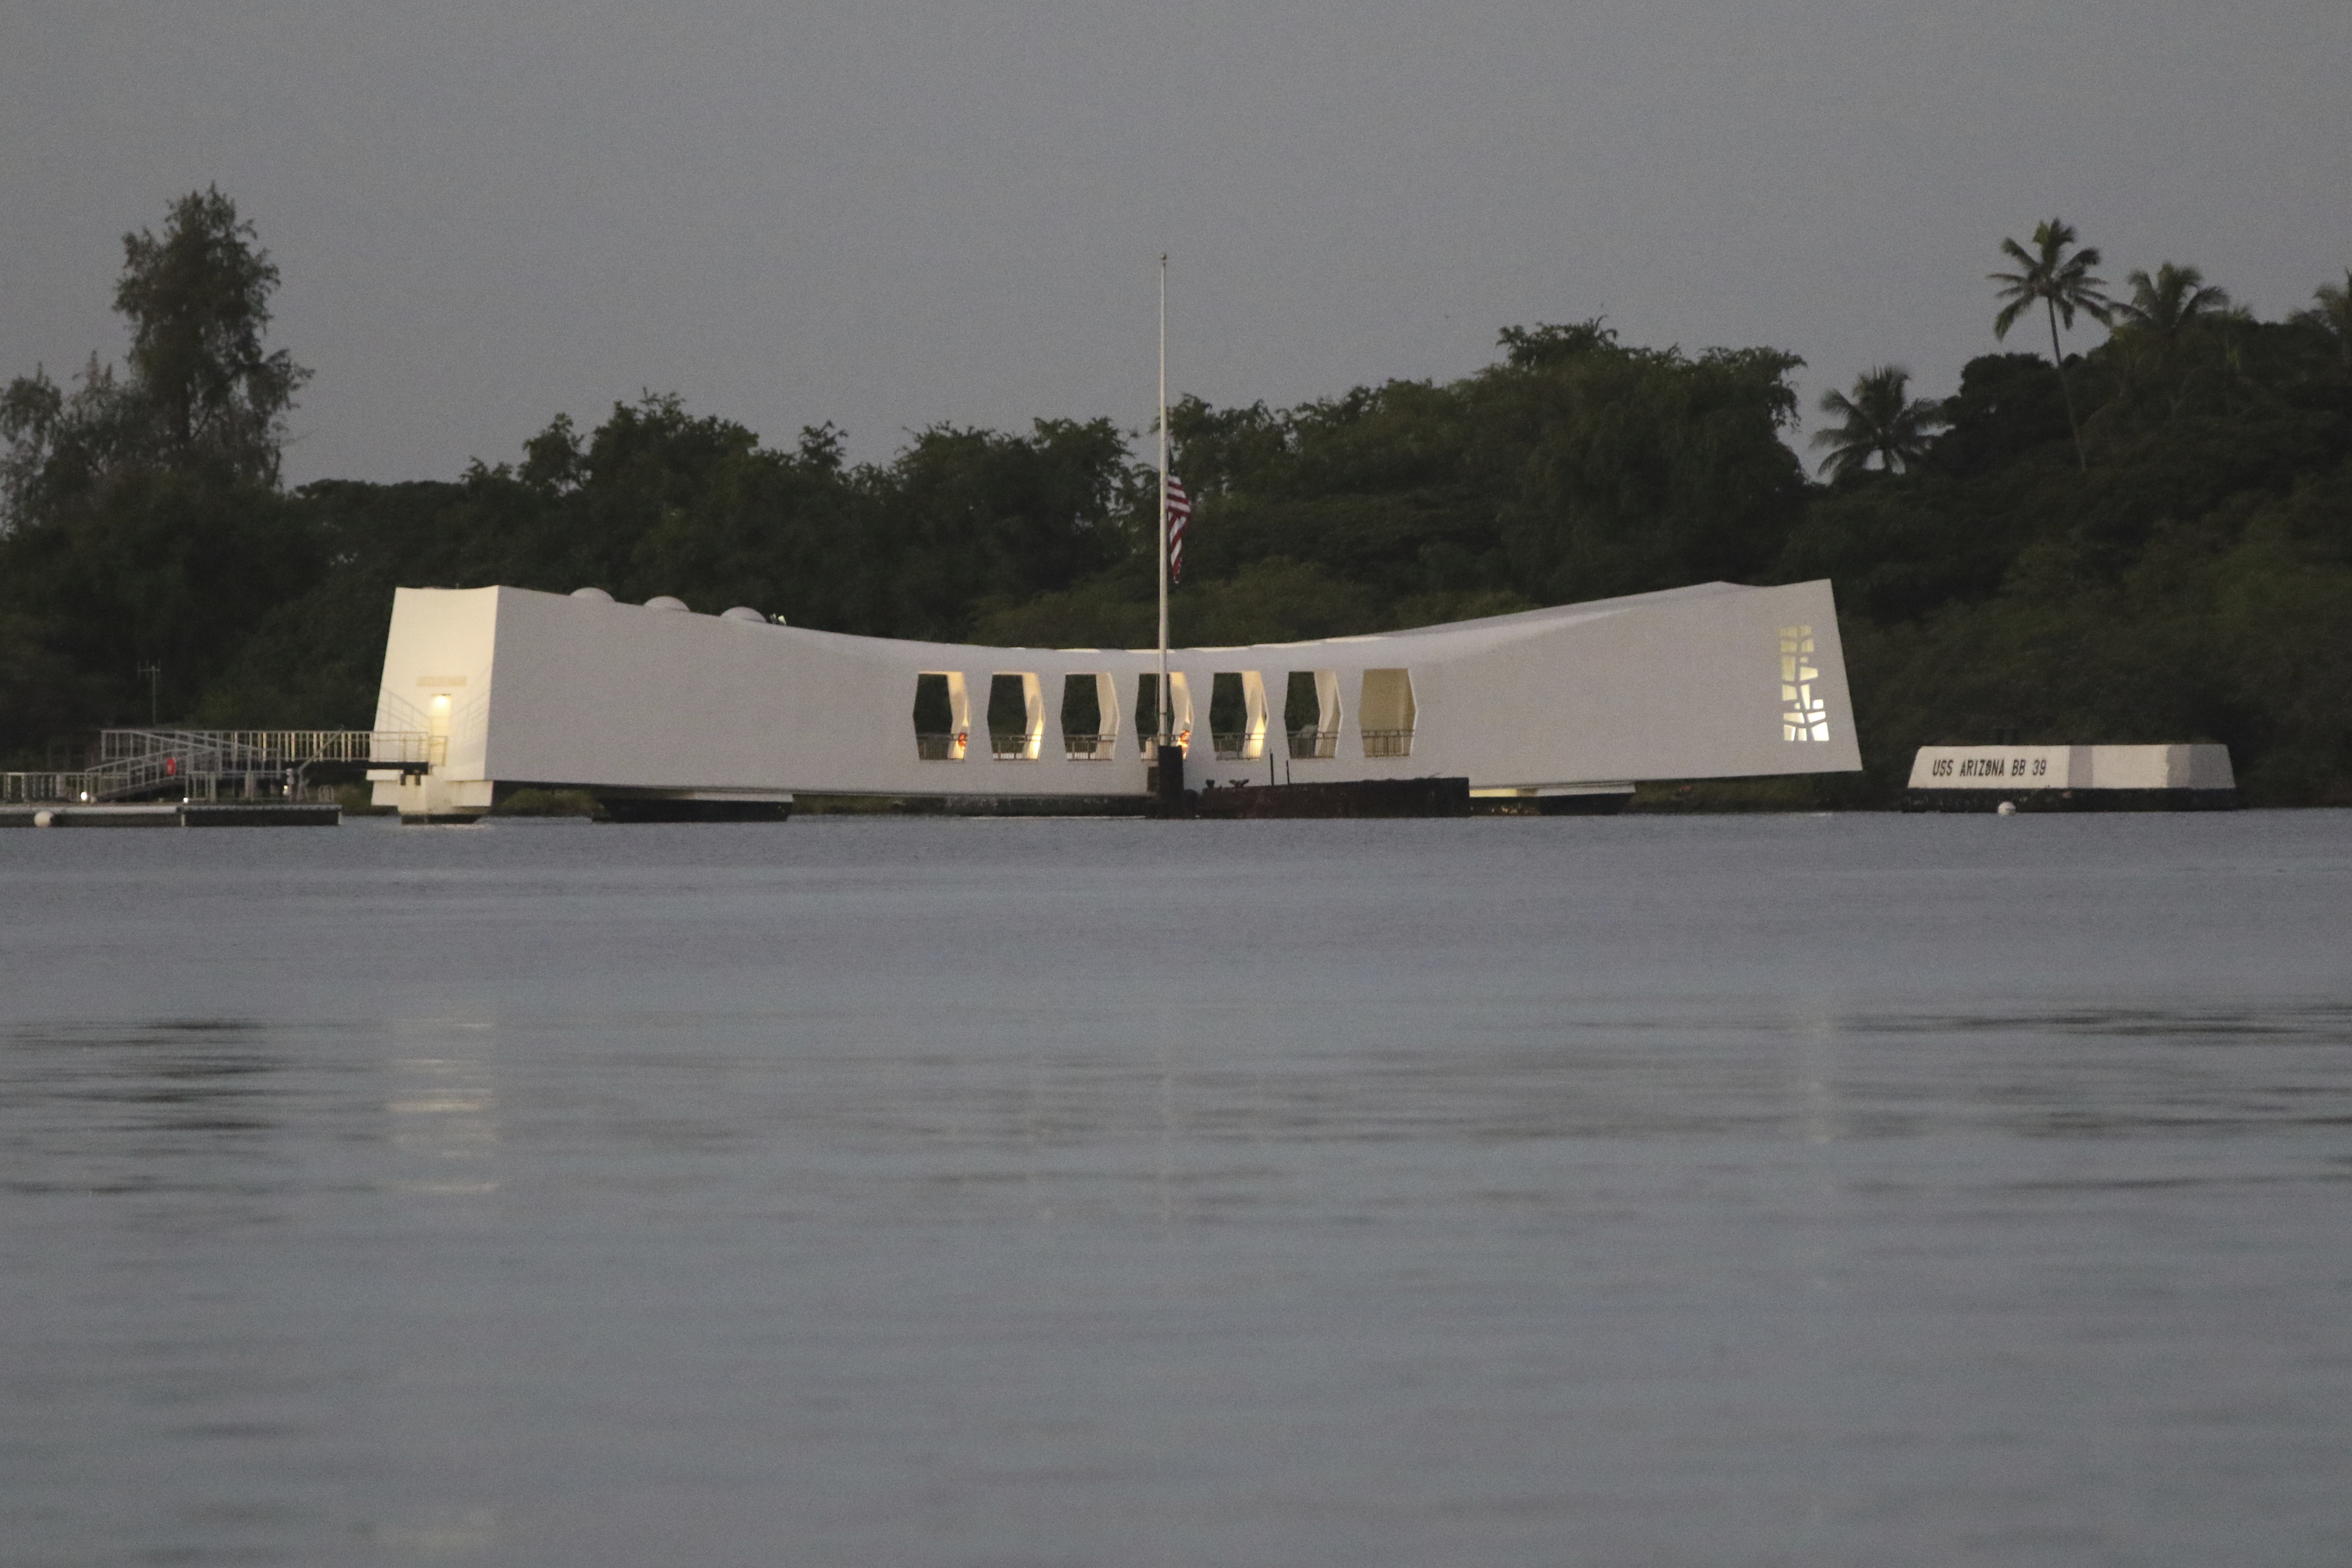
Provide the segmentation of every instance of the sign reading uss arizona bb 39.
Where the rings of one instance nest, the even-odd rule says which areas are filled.
[[[2106,790],[2211,791],[2234,789],[2234,777],[2226,745],[2200,744],[2163,745],[1931,746],[1919,749],[1907,785],[1914,790]]]

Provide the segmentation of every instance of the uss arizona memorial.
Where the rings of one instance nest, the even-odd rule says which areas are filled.
[[[564,595],[502,586],[460,590],[401,588],[394,598],[375,726],[432,736],[429,772],[373,774],[374,801],[418,820],[476,816],[514,786],[581,788],[633,815],[723,815],[786,809],[796,794],[1029,801],[1040,808],[1142,798],[1153,763],[1158,649],[1027,649],[874,638],[780,625],[747,607],[702,616],[672,598],[625,605],[593,588]],[[1615,805],[1640,781],[1856,771],[1860,765],[1829,583],[1765,587],[1715,584],[1397,632],[1285,644],[1171,649],[1167,657],[1173,721],[1192,787],[1466,777],[1474,795],[1530,797],[1536,807]]]

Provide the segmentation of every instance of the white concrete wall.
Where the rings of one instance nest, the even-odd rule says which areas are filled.
[[[396,591],[374,725],[377,731],[422,731],[442,737],[434,771],[424,776],[372,772],[374,805],[397,806],[406,815],[431,815],[488,808],[494,775],[487,771],[491,691],[496,663],[497,623],[503,589],[453,591],[402,588]]]
[[[454,700],[446,778],[751,795],[789,792],[1031,795],[1141,794],[1146,764],[1133,721],[1138,676],[1158,668],[1155,651],[1008,649],[876,639],[507,588],[399,591],[387,649],[378,727],[410,730],[434,694]],[[1306,643],[1171,652],[1196,715],[1187,782],[1267,782],[1463,775],[1483,789],[1855,770],[1860,766],[1829,584],[1764,588],[1716,584],[1412,631]],[[1260,676],[1272,719],[1264,758],[1217,762],[1206,731],[1214,674],[1228,670]],[[1336,757],[1291,760],[1281,730],[1283,695],[1291,670],[1334,672],[1344,709]],[[917,674],[925,671],[961,671],[969,693],[971,741],[963,761],[919,761],[911,721]],[[1059,724],[1064,676],[1098,671],[1115,676],[1118,735],[1113,761],[1066,760]],[[1000,671],[1037,676],[1045,708],[1045,742],[1036,760],[993,759],[985,729],[990,676]],[[1409,756],[1366,757],[1360,731],[1364,669],[1409,669],[1417,720]],[[1804,690],[1820,704],[1826,739],[1789,739],[1782,633],[1809,627]]]
[[[1932,746],[1919,749],[1908,783],[1911,789],[1977,789],[2010,792],[2032,789],[2233,790],[2233,770],[2226,745],[2201,743],[2168,745]]]

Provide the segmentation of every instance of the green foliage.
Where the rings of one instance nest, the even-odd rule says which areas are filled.
[[[2009,736],[2023,742],[2223,742],[2231,746],[2244,790],[2255,802],[2352,804],[2352,470],[2348,463],[2282,496],[2238,496],[2203,516],[2164,524],[2120,577],[2091,589],[2027,578],[2009,592],[1907,621],[1847,623],[1846,645],[1868,761],[1882,787],[1899,778],[1916,745]]]
[[[175,470],[205,472],[239,483],[275,485],[285,416],[310,372],[295,364],[288,352],[263,348],[279,269],[255,243],[255,229],[215,186],[175,201],[161,239],[144,230],[124,236],[125,264],[114,303],[133,331],[128,364],[154,460]]]
[[[103,487],[119,478],[159,470],[229,486],[276,487],[286,414],[309,374],[287,353],[263,346],[279,272],[228,197],[210,187],[175,201],[161,238],[144,229],[127,235],[114,306],[131,331],[126,376],[92,356],[75,391],[67,395],[38,367],[0,394],[0,433],[10,447],[0,465],[8,528],[22,528],[61,519],[71,508],[101,500]]]
[[[275,489],[284,416],[308,373],[263,343],[278,273],[227,197],[210,188],[173,203],[162,237],[143,230],[124,237],[125,264],[114,300],[131,334],[126,374],[93,357],[69,393],[37,368],[0,393],[0,753],[21,753],[98,716],[145,712],[140,664],[162,665],[162,700],[183,711],[226,675],[255,628],[318,584],[330,560],[317,527]]]
[[[1698,356],[1623,346],[1598,322],[1506,331],[1504,362],[1452,385],[1396,382],[1271,415],[1260,405],[1222,413],[1191,399],[1171,411],[1177,465],[1197,497],[1190,556],[1206,579],[1278,561],[1307,564],[1368,589],[1386,606],[1425,595],[1507,595],[1531,602],[1561,602],[1674,585],[1701,576],[1756,571],[1774,556],[1802,500],[1802,472],[1780,437],[1796,411],[1787,376],[1801,362],[1771,350],[1711,351]]]
[[[1691,360],[1674,351],[1626,349],[1593,323],[1552,335],[1540,356],[1529,353],[1538,336],[1512,342],[1513,363],[1486,372],[1484,407],[1497,435],[1523,431],[1529,449],[1508,465],[1517,491],[1500,507],[1503,539],[1514,571],[1514,585],[1544,604],[1658,589],[1713,578],[1751,576],[1771,562],[1800,512],[1805,494],[1801,467],[1780,436],[1796,418],[1796,398],[1786,379],[1801,363],[1796,356],[1765,349],[1711,350]]]
[[[91,496],[107,475],[133,457],[142,447],[136,399],[93,353],[71,394],[60,389],[40,366],[30,376],[16,377],[0,395],[0,437],[8,441],[8,453],[0,459],[0,534],[57,518]]]
[[[2001,241],[2001,251],[2018,267],[2015,272],[1989,274],[1990,279],[2002,285],[1998,293],[2003,303],[1993,322],[1996,338],[2003,338],[2019,317],[2038,303],[2043,305],[2053,319],[2071,330],[2078,311],[2105,322],[2114,307],[2104,291],[2104,281],[2090,270],[2102,263],[2102,254],[2095,247],[2074,247],[2079,236],[2073,226],[2054,217],[2036,226],[2031,249],[2011,237]]]
[[[213,484],[165,470],[121,477],[102,506],[79,507],[50,523],[22,529],[0,543],[0,617],[11,621],[27,644],[17,657],[75,674],[62,684],[79,723],[98,714],[145,717],[149,700],[136,668],[144,661],[162,664],[163,711],[183,713],[232,665],[255,626],[318,584],[327,566],[319,534],[295,505],[266,489]],[[60,716],[56,696],[26,710],[0,712],[0,745],[15,752],[43,739]]]
[[[1804,500],[1803,473],[1780,436],[1796,411],[1787,376],[1799,362],[1771,350],[1713,351],[1698,355],[1625,347],[1598,322],[1507,331],[1503,363],[1451,385],[1397,381],[1276,413],[1260,405],[1223,411],[1188,397],[1170,412],[1175,466],[1195,499],[1186,581],[1172,605],[1172,636],[1185,644],[1286,640],[1423,624],[1761,572],[1777,556]],[[1147,543],[1140,553],[1065,590],[993,605],[978,623],[982,637],[1044,646],[1143,646],[1153,638],[1155,580]]]
[[[2088,468],[2072,391],[2059,339],[2061,322],[2071,330],[2078,311],[2105,323],[2113,314],[2113,304],[2104,292],[2104,281],[2090,271],[2103,259],[2097,247],[2073,248],[2079,236],[2072,226],[2054,217],[2036,226],[2032,250],[2012,238],[2003,239],[2000,250],[2015,263],[2017,271],[1990,274],[1990,279],[2000,285],[1998,295],[2003,303],[1994,321],[1995,338],[2004,338],[2019,317],[2039,302],[2046,311],[2052,342],[2052,360],[2057,370],[2079,466]]]
[[[1946,422],[1940,405],[1930,400],[1908,399],[1909,371],[1900,365],[1875,366],[1856,379],[1851,393],[1824,392],[1819,405],[1822,413],[1841,416],[1842,424],[1815,432],[1812,446],[1830,449],[1823,468],[1834,479],[1853,479],[1868,471],[1871,460],[1876,459],[1882,471],[1896,472],[1917,466],[1926,455],[1928,435]]]
[[[2294,323],[2312,330],[2333,346],[2343,367],[2352,372],[2352,269],[2347,269],[2343,282],[2324,284],[2314,291],[2315,305],[2291,318]]]
[[[2090,410],[2083,424],[2086,468],[2063,463],[2064,426],[2052,416],[2053,367],[2014,355],[1973,362],[1944,412],[1952,423],[1914,473],[1817,497],[1780,564],[1781,576],[1834,578],[1865,755],[1882,798],[1895,787],[1917,744],[2008,738],[2027,742],[2217,740],[2231,745],[2247,797],[2260,803],[2352,803],[2352,374],[2322,321],[2254,322],[2188,267],[2133,274],[2134,298],[2111,340],[2073,365]]]
[[[1928,466],[1938,471],[1962,477],[1984,474],[2011,465],[2040,467],[2060,464],[2071,454],[2071,437],[2061,380],[2054,367],[2036,355],[2011,354],[1979,356],[1964,366],[1958,391],[1942,405],[1945,428],[1928,450]]]

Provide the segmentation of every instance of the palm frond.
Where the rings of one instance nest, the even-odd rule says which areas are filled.
[[[1826,391],[1818,402],[1822,412],[1843,416],[1843,424],[1816,432],[1811,442],[1815,447],[1831,449],[1823,471],[1835,480],[1865,471],[1874,458],[1885,472],[1903,472],[1926,457],[1927,434],[1945,424],[1938,403],[1906,398],[1909,372],[1900,364],[1874,367],[1856,379],[1850,394]]]

